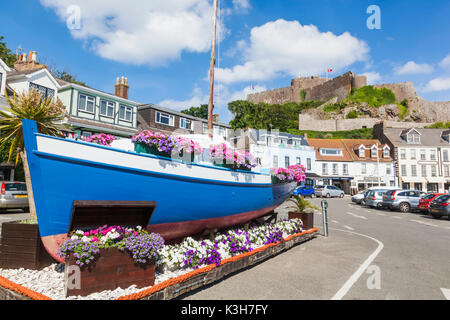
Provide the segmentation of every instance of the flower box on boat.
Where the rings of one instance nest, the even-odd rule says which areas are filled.
[[[153,258],[148,264],[139,264],[135,263],[131,255],[126,251],[121,251],[114,247],[112,248],[100,249],[100,254],[93,262],[80,268],[80,279],[78,285],[75,281],[66,286],[66,296],[73,296],[77,295],[84,296],[97,292],[108,290],[114,290],[119,287],[125,289],[133,285],[137,288],[141,288],[153,286],[155,281],[155,261]],[[76,266],[76,259],[72,253],[66,261],[66,270],[71,270],[73,266]]]

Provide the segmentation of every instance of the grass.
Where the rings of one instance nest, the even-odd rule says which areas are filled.
[[[398,106],[399,114],[398,116],[400,120],[406,119],[405,118],[409,113],[409,109],[407,105],[406,106],[402,104],[397,104]]]
[[[347,105],[343,103],[334,103],[336,104],[332,104],[324,106],[323,111],[331,113],[338,112],[346,107]]]
[[[430,128],[443,129],[450,129],[450,122],[437,122],[429,126],[424,127],[426,128]]]
[[[317,131],[307,130],[289,129],[288,132],[289,133],[297,135],[302,135],[306,133],[308,136],[308,138],[331,139],[373,139],[373,128],[362,128],[364,129],[359,129],[344,131]]]
[[[38,221],[35,219],[26,219],[28,220],[23,220],[18,223],[22,224],[38,224]]]
[[[396,103],[396,97],[393,91],[386,88],[382,88],[378,89],[373,86],[364,86],[355,91],[352,91],[348,98],[344,101],[351,102],[361,103],[363,102],[367,103],[370,107],[379,107],[383,105]]]

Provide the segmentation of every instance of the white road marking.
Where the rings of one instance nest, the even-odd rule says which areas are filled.
[[[450,289],[441,288],[441,290],[443,294],[447,300],[450,300]]]
[[[352,227],[345,225],[344,226],[345,228],[352,231],[354,230]]]
[[[332,220],[333,223],[335,223],[339,224],[339,222],[335,220]]]
[[[376,239],[366,235],[350,231],[342,230],[333,228],[329,228],[331,229],[350,233],[364,237],[368,238],[376,242],[378,245],[377,249],[371,254],[357,270],[347,281],[343,286],[330,300],[340,300],[346,295],[353,285],[371,264],[384,247],[383,243]]]
[[[376,212],[374,213],[380,216],[386,216],[386,214]]]
[[[418,220],[410,220],[410,221],[425,225],[429,226],[438,227],[440,227],[436,225],[431,223],[425,222]]]
[[[391,218],[396,219],[402,219],[402,217],[395,216],[391,216]]]
[[[366,220],[368,219],[366,217],[357,215],[351,212],[347,212],[347,214],[354,216],[354,217]]]

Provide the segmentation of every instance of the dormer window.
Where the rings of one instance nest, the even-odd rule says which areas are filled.
[[[447,142],[450,143],[450,130],[447,130],[443,132],[442,135],[442,139]]]
[[[401,135],[403,139],[407,141],[408,144],[420,144],[421,142],[421,134],[416,129],[412,128],[413,129],[405,130],[403,131]]]
[[[390,156],[390,151],[389,147],[385,146],[383,150],[383,157],[385,158],[389,158]]]
[[[371,149],[371,157],[373,158],[377,158],[378,156],[378,148],[377,146],[373,146]]]
[[[320,150],[320,154],[326,156],[342,156],[342,151],[343,150],[339,149],[321,148]]]
[[[366,156],[365,151],[366,151],[366,147],[364,145],[360,145],[358,149],[359,156],[360,158],[364,158]]]

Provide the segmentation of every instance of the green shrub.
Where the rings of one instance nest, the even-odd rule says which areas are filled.
[[[287,132],[292,134],[299,135],[307,134],[309,138],[326,139],[373,139],[373,128],[362,128],[364,129],[359,129],[343,131],[315,131],[307,130],[289,129]]]
[[[302,102],[304,102],[306,98],[307,93],[306,90],[302,89],[300,93],[300,97]]]
[[[352,110],[347,114],[346,118],[349,119],[354,119],[358,118],[358,113],[354,110]]]
[[[398,116],[400,120],[402,120],[406,118],[406,117],[409,113],[409,111],[408,107],[401,104],[398,104],[399,115]]]
[[[447,123],[441,122],[437,122],[429,126],[424,127],[426,128],[430,128],[445,129],[450,129],[450,122],[445,122]]]
[[[346,107],[346,104],[342,103],[334,103],[336,104],[332,104],[324,106],[323,110],[326,112],[331,112],[329,113],[338,112]]]

